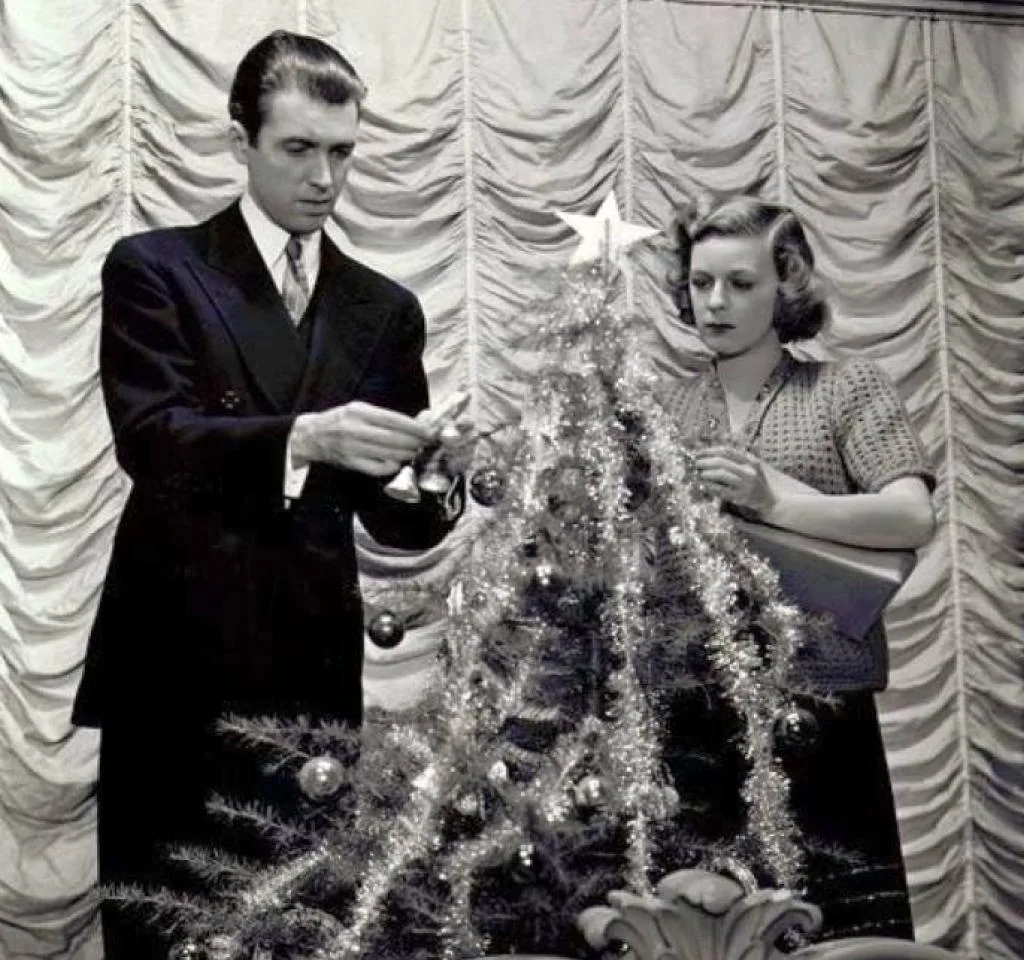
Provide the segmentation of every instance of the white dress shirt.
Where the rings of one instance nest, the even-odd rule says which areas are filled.
[[[273,279],[278,292],[282,292],[287,264],[286,247],[291,235],[272,221],[256,203],[251,194],[247,190],[240,202],[240,211],[257,248]],[[313,233],[302,236],[302,263],[312,291],[315,286],[320,267],[321,231],[317,230]]]
[[[279,293],[283,290],[285,273],[288,268],[286,249],[290,234],[272,221],[258,205],[247,189],[240,202],[240,212]],[[302,236],[302,263],[312,291],[315,287],[320,267],[321,230]],[[287,502],[300,496],[308,473],[309,466],[293,467],[291,453],[291,437],[289,436],[285,454],[284,477],[284,495]]]

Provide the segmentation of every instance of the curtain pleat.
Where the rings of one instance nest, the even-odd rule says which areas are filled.
[[[837,351],[865,354],[879,362],[899,385],[939,480],[935,500],[941,522],[932,549],[951,552],[958,529],[949,511],[950,485],[945,413],[949,398],[943,378],[942,341],[944,334],[935,264],[937,222],[933,200],[932,137],[925,42],[920,21],[799,12],[783,18],[786,138],[793,206],[814,228],[819,263],[833,290],[836,318],[831,338]],[[956,613],[949,585],[950,564],[922,565],[888,611],[893,670],[889,691],[880,701],[895,790],[900,801],[901,828],[908,839],[907,868],[915,893],[929,864],[943,862],[942,895],[936,902],[939,925],[928,932],[932,940],[955,941],[964,914],[965,864],[968,854],[963,833],[964,758],[959,725],[941,723],[960,709],[958,683],[946,683],[928,700],[921,695],[934,672],[955,680],[959,659]],[[929,809],[916,813],[923,771],[932,773],[933,789],[946,790],[950,814],[935,823]],[[904,610],[929,622],[927,647],[908,659],[905,644],[921,635],[905,629]],[[907,710],[916,720],[915,726],[897,721],[891,711]]]
[[[672,308],[673,220],[680,207],[747,191],[791,203],[807,223],[836,315],[818,355],[863,354],[877,360],[899,385],[938,478],[939,531],[889,612],[893,683],[879,699],[920,939],[955,946],[976,960],[1024,956],[1024,685],[1022,681],[1024,404],[1024,24],[984,22],[944,1],[940,19],[893,4],[890,15],[829,11],[804,5],[698,3],[666,0],[226,0],[7,0],[0,13],[0,957],[97,959],[93,786],[98,737],[69,727],[68,716],[126,482],[114,463],[96,372],[99,266],[113,239],[126,232],[194,221],[229,203],[245,180],[226,150],[226,89],[241,53],[273,27],[306,30],[339,46],[371,87],[349,187],[329,231],[342,246],[415,290],[428,318],[427,366],[435,398],[465,388],[483,429],[516,420],[534,365],[535,304],[577,241],[554,211],[592,212],[614,187],[625,217],[664,230],[631,257],[625,296],[648,327],[651,360],[667,377],[686,376],[704,352]],[[443,584],[464,555],[487,511],[474,505],[448,542],[422,555],[383,550],[359,531],[361,568],[370,611],[397,602],[393,588]],[[428,678],[445,625],[410,602],[417,624],[394,650],[366,645],[367,705],[394,708],[413,702]]]
[[[455,0],[411,4],[397,0],[358,0],[344,4],[311,0],[308,13],[311,32],[335,44],[356,66],[369,89],[354,167],[339,208],[338,230],[333,232],[343,247],[417,291],[428,319],[427,365],[433,394],[443,396],[457,389],[467,389],[470,377],[463,308],[466,298],[467,201],[464,182],[463,105],[463,43],[460,4]]]
[[[1024,882],[1024,768],[1024,695],[1021,630],[1024,619],[1021,482],[1024,459],[1024,216],[1024,107],[1019,96],[1024,75],[1024,27],[985,28],[980,25],[941,22],[932,25],[939,209],[947,308],[945,360],[949,370],[949,424],[957,542],[954,586],[961,638],[960,718],[966,763],[963,802],[969,869],[967,896],[978,917],[974,947],[980,957],[1024,954]]]
[[[0,18],[0,322],[0,952],[5,958],[66,957],[97,959],[93,795],[97,736],[69,727],[70,701],[120,499],[95,370],[97,270],[119,227],[117,206],[119,110],[117,19],[104,4],[64,1],[45,6],[6,5]]]
[[[636,252],[638,307],[651,324],[652,356],[670,373],[681,373],[706,354],[695,334],[679,325],[670,295],[676,269],[674,223],[681,210],[690,206],[700,210],[721,197],[748,192],[777,193],[777,113],[770,13],[752,6],[728,11],[673,3],[635,3],[629,5],[630,45],[628,53],[633,95],[632,122],[636,207],[634,218],[664,230],[660,243],[645,245]]]

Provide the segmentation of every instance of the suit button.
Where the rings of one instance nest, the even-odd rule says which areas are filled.
[[[229,389],[223,392],[218,400],[219,407],[224,412],[229,414],[237,412],[240,408],[242,403],[242,398],[238,392]]]

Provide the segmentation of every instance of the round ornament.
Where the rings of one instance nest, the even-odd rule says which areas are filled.
[[[205,960],[206,956],[205,950],[197,943],[192,940],[184,940],[172,945],[168,952],[168,960]]]
[[[574,794],[577,806],[583,809],[592,809],[598,807],[603,801],[605,794],[604,785],[599,777],[592,775],[588,775],[580,780],[575,786]]]
[[[573,815],[575,808],[575,799],[571,789],[566,790],[549,797],[545,801],[542,807],[543,816],[548,823],[553,824],[565,823]]]
[[[492,507],[501,502],[505,495],[506,483],[505,477],[494,467],[486,467],[477,471],[472,475],[469,485],[470,494],[477,503],[486,507]]]
[[[318,756],[307,760],[300,768],[297,777],[300,788],[309,799],[316,800],[322,800],[336,793],[344,781],[344,770],[342,764],[336,758],[329,756]]]
[[[534,577],[539,587],[548,588],[554,584],[556,575],[555,568],[550,563],[539,563],[534,570]]]
[[[799,756],[811,750],[817,743],[820,733],[819,723],[814,714],[804,708],[793,706],[776,719],[773,732],[776,747],[780,755],[791,757]]]
[[[501,760],[496,760],[488,770],[487,779],[494,787],[500,787],[509,781],[509,770],[505,761]]]
[[[528,868],[533,865],[533,859],[535,851],[535,847],[533,843],[524,843],[519,846],[518,853],[519,860],[522,866]]]
[[[466,817],[482,817],[483,813],[483,806],[482,799],[475,793],[466,793],[457,798],[454,805],[459,814]]]
[[[375,615],[371,620],[368,629],[368,635],[374,644],[386,650],[395,647],[404,639],[405,628],[401,619],[392,611],[384,610]]]

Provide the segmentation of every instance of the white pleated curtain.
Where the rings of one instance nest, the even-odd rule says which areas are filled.
[[[97,381],[98,272],[112,241],[128,231],[194,221],[229,202],[242,182],[224,147],[226,89],[241,52],[273,27],[300,29],[334,42],[355,60],[371,91],[350,189],[338,213],[342,242],[417,291],[430,319],[428,362],[435,397],[466,388],[484,427],[515,414],[530,361],[510,340],[543,273],[564,264],[575,242],[554,211],[591,212],[613,187],[629,219],[665,227],[682,200],[754,190],[792,204],[808,221],[838,315],[828,348],[875,357],[898,382],[938,475],[939,533],[890,613],[893,683],[881,702],[920,937],[986,960],[1024,956],[1024,693],[1021,682],[1020,482],[1024,455],[1024,19],[985,20],[985,4],[944,2],[941,17],[897,8],[872,13],[757,5],[627,0],[0,0],[0,956],[97,958],[93,790],[97,737],[68,727],[68,714],[125,484],[116,469]],[[675,323],[667,289],[672,262],[668,237],[634,257],[627,295],[651,325],[653,358],[668,372],[689,366],[698,344]],[[412,696],[441,632],[435,625],[412,632],[396,651],[368,650],[368,699],[387,703]],[[444,548],[416,559],[363,550],[369,587],[383,575],[444,577],[472,526]]]

